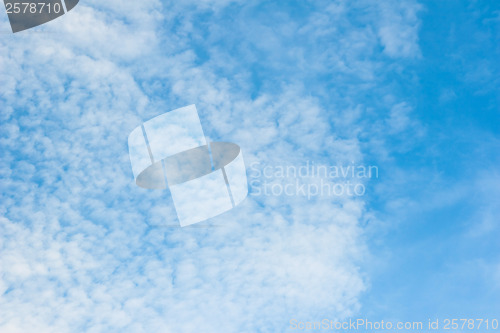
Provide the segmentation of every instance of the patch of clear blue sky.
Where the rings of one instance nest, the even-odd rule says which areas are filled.
[[[439,191],[452,195],[457,191],[464,191],[463,195],[457,194],[457,198],[430,208],[416,209],[408,206],[406,214],[398,214],[399,225],[377,240],[380,256],[384,257],[384,251],[392,252],[391,261],[372,278],[372,288],[364,300],[364,311],[377,319],[388,313],[410,320],[452,316],[474,316],[478,318],[500,314],[500,296],[499,283],[494,268],[500,257],[500,240],[498,191],[500,115],[500,61],[500,3],[493,1],[426,1],[420,16],[422,24],[419,36],[422,59],[413,66],[419,77],[417,86],[399,79],[399,87],[417,103],[418,116],[427,128],[426,138],[413,149],[395,155],[394,165],[388,170],[405,170],[404,174],[417,176],[400,183],[399,193],[427,206],[439,197]],[[493,215],[494,225],[489,232],[480,236],[470,236],[486,210]],[[394,218],[383,197],[373,198],[372,204],[387,219]],[[493,190],[482,188],[483,183],[473,182],[480,173],[486,180],[491,176]],[[384,182],[392,177],[386,173]],[[491,272],[486,268],[491,264]]]

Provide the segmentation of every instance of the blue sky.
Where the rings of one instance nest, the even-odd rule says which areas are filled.
[[[254,2],[223,0],[168,2],[145,0],[140,2],[83,0],[70,13],[36,28],[12,35],[6,15],[0,15],[0,307],[0,332],[287,332],[291,319],[310,321],[367,317],[373,320],[425,321],[429,318],[492,318],[500,313],[500,169],[500,81],[500,5],[493,1],[278,1]],[[208,139],[240,144],[246,165],[274,166],[326,165],[377,165],[380,177],[360,180],[367,189],[364,196],[319,196],[251,195],[235,209],[192,228],[180,228],[168,191],[148,191],[135,186],[127,149],[127,135],[143,122],[165,112],[195,103]],[[294,179],[270,179],[279,185]]]

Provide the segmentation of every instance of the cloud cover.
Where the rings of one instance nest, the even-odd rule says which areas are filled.
[[[278,3],[247,4],[229,1],[166,3],[151,0],[139,2],[91,1],[80,4],[70,13],[34,31],[13,35],[2,35],[0,65],[2,91],[0,101],[1,188],[0,259],[0,331],[13,332],[273,332],[286,330],[290,319],[343,318],[359,311],[359,297],[369,284],[361,268],[368,255],[363,234],[365,202],[359,198],[249,197],[241,206],[197,228],[176,228],[175,210],[166,192],[141,190],[134,185],[126,144],[128,133],[145,120],[169,110],[196,102],[207,135],[213,140],[225,139],[241,145],[246,162],[301,164],[308,159],[327,164],[364,160],[360,133],[369,128],[361,118],[372,112],[364,104],[383,104],[386,114],[371,133],[406,130],[411,104],[394,95],[383,80],[398,64],[392,58],[417,58],[418,5],[410,1],[389,8],[368,0],[357,6],[345,1],[297,4],[298,8]],[[376,88],[383,97],[359,97]],[[390,28],[378,21],[380,12],[392,24]]]

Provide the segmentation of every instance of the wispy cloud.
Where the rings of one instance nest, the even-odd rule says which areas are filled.
[[[163,2],[152,0],[131,3],[92,1],[82,3],[68,14],[30,32],[6,36],[0,42],[0,120],[0,184],[0,330],[10,332],[195,332],[274,332],[287,330],[290,319],[344,318],[359,313],[362,306],[360,299],[371,283],[366,270],[371,257],[366,238],[376,227],[387,233],[400,222],[383,218],[392,206],[400,217],[406,211],[431,210],[440,205],[421,205],[420,199],[440,186],[422,192],[418,185],[430,174],[439,186],[443,184],[428,164],[422,176],[416,168],[404,169],[397,155],[421,150],[430,140],[419,104],[394,82],[395,73],[417,82],[419,76],[405,65],[423,58],[419,38],[421,5],[413,1],[382,3],[368,0],[356,4],[346,1],[287,4],[268,2],[251,4],[239,1]],[[166,192],[145,190],[135,186],[127,150],[127,134],[144,121],[169,110],[195,103],[208,138],[239,143],[246,163],[301,165],[307,161],[328,165],[375,160],[384,164],[387,180],[377,183],[366,197],[334,199],[324,197],[249,196],[240,206],[197,227],[179,229],[172,201]],[[456,203],[465,187],[459,185],[432,197]],[[425,157],[435,158],[442,149],[431,143]],[[370,205],[376,196],[385,198],[379,213]],[[484,228],[490,229],[486,214]],[[416,138],[410,145],[406,137]]]
[[[363,212],[363,203],[355,201],[335,205],[323,200],[309,201],[298,198],[249,198],[241,207],[211,221],[219,228],[176,229],[167,227],[177,223],[170,198],[161,192],[149,192],[134,187],[126,146],[127,134],[145,119],[179,106],[196,102],[211,138],[226,138],[241,143],[247,161],[266,160],[298,161],[307,156],[321,156],[327,147],[333,155],[329,159],[342,158],[347,153],[360,158],[357,146],[337,140],[332,134],[321,103],[296,84],[279,86],[277,91],[252,99],[249,86],[240,92],[231,86],[235,82],[244,88],[247,69],[230,79],[217,74],[220,63],[197,64],[199,56],[188,50],[191,26],[203,11],[222,11],[223,5],[214,3],[200,8],[182,7],[175,18],[187,33],[173,35],[161,28],[162,20],[172,14],[154,0],[132,8],[115,4],[82,4],[72,13],[39,29],[58,33],[23,34],[3,41],[2,71],[5,82],[2,99],[2,147],[6,154],[2,159],[2,262],[1,329],[9,331],[107,331],[134,332],[149,331],[178,332],[205,331],[278,331],[287,326],[291,316],[311,317],[320,312],[337,317],[349,316],[359,308],[358,296],[367,287],[358,266],[365,251],[358,222]],[[263,52],[276,52],[272,43],[264,47]]]

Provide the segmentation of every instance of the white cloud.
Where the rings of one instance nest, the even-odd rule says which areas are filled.
[[[380,19],[378,31],[378,35],[384,48],[384,53],[391,57],[398,58],[417,58],[421,56],[421,52],[418,43],[418,34],[420,22],[417,13],[423,9],[421,5],[412,1],[407,1],[403,2],[397,1],[388,1],[384,2],[380,2]]]
[[[402,102],[395,105],[391,108],[388,120],[387,121],[390,132],[396,134],[406,130],[412,125],[412,122],[410,114],[413,110],[406,102]]]
[[[361,82],[375,82],[382,65],[363,56],[376,50],[375,26],[357,27],[345,19],[335,27],[336,18],[342,18],[345,5],[327,7],[329,15],[313,14],[300,29],[292,23],[277,31],[257,26],[252,30],[275,34],[264,40],[259,34],[243,47],[260,49],[250,57],[271,56],[269,64],[286,69],[276,85],[253,98],[247,70],[238,70],[242,60],[212,44],[206,52],[220,57],[199,65],[196,53],[190,50],[196,15],[210,10],[217,16],[228,2],[206,2],[198,11],[193,4],[169,6],[153,1],[124,4],[117,1],[80,3],[72,12],[39,29],[58,33],[19,34],[0,42],[2,71],[0,143],[5,154],[0,161],[2,179],[1,206],[0,261],[4,263],[0,277],[0,330],[50,332],[227,332],[282,331],[294,316],[312,320],[319,314],[337,318],[353,315],[360,307],[359,296],[367,287],[360,268],[366,250],[359,223],[365,213],[363,200],[328,201],[326,197],[308,201],[303,198],[248,198],[241,206],[211,221],[218,228],[166,228],[176,223],[171,199],[163,192],[145,191],[134,186],[126,145],[128,133],[145,120],[180,106],[196,103],[210,137],[240,143],[247,164],[256,161],[298,164],[308,158],[324,164],[363,159],[357,136],[361,129],[339,135],[332,133],[333,122],[353,125],[362,115],[345,114],[335,104],[326,108],[319,97],[310,94],[301,79],[325,70],[340,79],[338,85],[349,97],[335,99],[340,104],[354,96]],[[386,40],[384,45],[390,54],[407,56],[411,47]],[[304,47],[292,46],[292,51],[280,56],[294,37],[296,27]],[[404,114],[390,121],[393,128],[404,128]],[[228,69],[234,69],[234,78],[219,74],[227,59]],[[295,80],[285,80],[291,69],[302,69]],[[173,26],[178,20],[176,35],[164,30],[161,25]],[[400,18],[413,20],[410,10]],[[350,33],[339,34],[337,28],[346,28]],[[216,33],[226,26],[210,27]],[[354,108],[360,103],[347,101]]]

